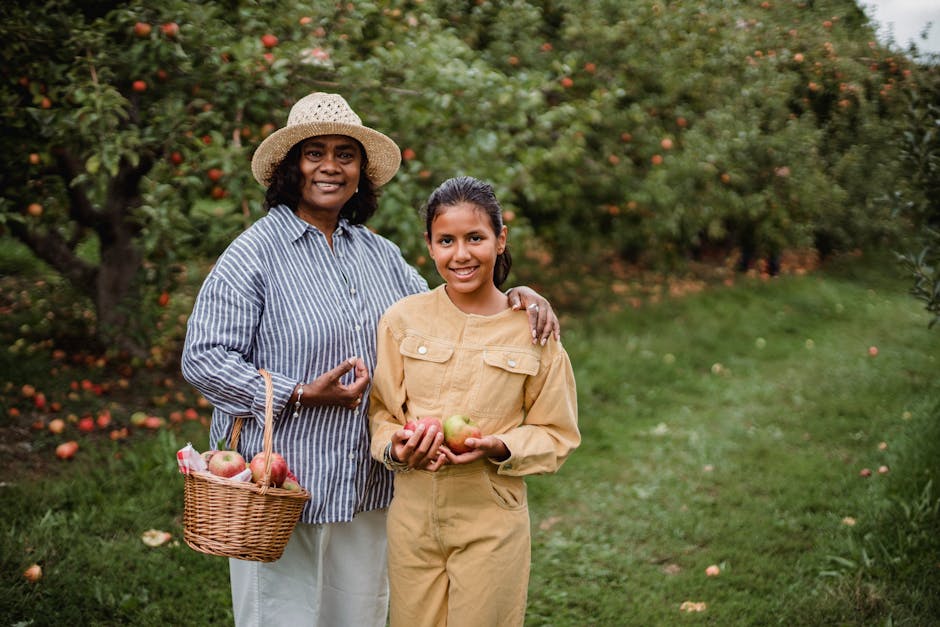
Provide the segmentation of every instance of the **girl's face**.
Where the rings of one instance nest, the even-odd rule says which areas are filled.
[[[357,190],[362,162],[362,156],[357,142],[349,137],[338,135],[326,135],[309,138],[302,145],[299,165],[301,174],[301,197],[299,203],[299,210],[310,212],[325,211],[338,213]]]
[[[467,297],[488,295],[495,287],[493,280],[496,257],[505,249],[507,233],[506,226],[502,227],[500,233],[495,233],[490,218],[485,211],[470,203],[463,202],[455,205],[439,207],[433,219],[431,232],[426,234],[430,257],[434,260],[437,271],[447,284],[449,289]]]

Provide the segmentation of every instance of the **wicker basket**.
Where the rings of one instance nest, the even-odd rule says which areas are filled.
[[[183,533],[185,542],[194,550],[208,554],[252,561],[269,562],[279,559],[310,495],[306,490],[290,491],[270,486],[270,457],[265,467],[263,480],[258,484],[251,482],[237,482],[206,473],[189,473],[184,475],[184,496]],[[263,440],[263,451],[270,455],[273,444],[273,388],[269,372],[261,370],[266,386],[265,422]],[[244,418],[238,417],[233,427],[230,446],[235,451]]]

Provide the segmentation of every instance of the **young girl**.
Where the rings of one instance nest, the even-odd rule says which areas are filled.
[[[559,342],[534,344],[525,318],[513,315],[500,288],[511,266],[501,211],[491,186],[468,176],[445,181],[428,199],[425,237],[429,252],[445,284],[428,293],[407,297],[387,310],[379,324],[370,413],[372,455],[397,472],[387,525],[392,627],[523,625],[530,564],[530,532],[524,475],[555,472],[579,442],[575,382],[569,358]],[[405,422],[428,416],[445,418],[456,413],[471,417],[483,435],[464,442],[470,451],[458,454],[443,445],[443,435],[435,425],[404,429]]]

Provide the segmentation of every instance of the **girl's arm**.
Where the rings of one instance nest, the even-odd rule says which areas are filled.
[[[579,446],[581,439],[577,423],[577,400],[576,385],[570,361],[567,354],[559,343],[547,345],[543,353],[544,364],[538,375],[532,377],[526,386],[525,409],[526,413],[523,424],[505,433],[492,436],[502,442],[510,454],[504,459],[492,458],[499,466],[499,474],[518,475],[549,473],[557,471],[573,450]]]

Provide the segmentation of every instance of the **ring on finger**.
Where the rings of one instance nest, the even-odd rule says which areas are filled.
[[[535,311],[539,311],[539,307],[538,304],[534,303],[528,305],[527,309],[531,309]]]

